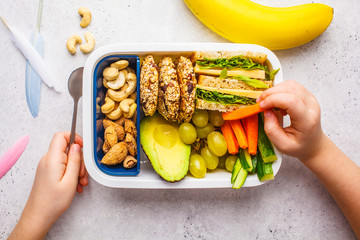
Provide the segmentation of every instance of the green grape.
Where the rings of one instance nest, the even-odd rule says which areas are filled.
[[[209,117],[208,118],[208,114],[206,110],[197,110],[194,114],[192,118],[192,122],[193,122],[195,126],[200,127],[205,127],[207,125]]]
[[[212,123],[215,127],[219,127],[223,125],[224,123],[223,116],[222,118],[222,113],[218,111],[208,111],[209,119],[210,123]]]
[[[194,143],[197,137],[197,133],[195,127],[190,123],[182,123],[179,128],[179,135],[182,142],[186,144],[190,144]]]
[[[234,165],[237,159],[237,156],[235,155],[230,155],[226,158],[225,165],[226,169],[230,172],[232,172],[233,168]]]
[[[227,157],[229,156],[228,153],[224,155],[220,157],[219,156],[219,161],[218,168],[223,169],[225,169],[225,162]]]
[[[210,151],[208,147],[205,147],[201,149],[201,155],[205,161],[206,163],[206,167],[210,170],[215,170],[217,167],[219,162],[219,158]]]
[[[204,127],[200,128],[201,127],[196,127],[197,136],[200,138],[207,138],[208,134],[209,134],[214,131],[214,126],[210,123],[206,123],[208,124]]]
[[[222,156],[226,154],[227,150],[227,145],[226,141],[224,137],[220,132],[214,131],[208,135],[207,140],[208,146],[211,152],[217,156]]]
[[[197,154],[193,154],[190,158],[189,169],[190,173],[195,177],[197,178],[201,178],[205,177],[206,173],[206,165],[205,161],[201,155]]]

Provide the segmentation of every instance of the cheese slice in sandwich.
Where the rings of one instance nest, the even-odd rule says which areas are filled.
[[[265,89],[260,89],[252,87],[245,83],[240,80],[236,79],[228,78],[222,79],[210,76],[204,76],[200,75],[196,89],[196,108],[199,109],[216,110],[222,112],[232,111],[239,108],[249,105],[255,104],[257,99]],[[266,86],[270,83],[262,82]],[[253,81],[259,81],[258,79]]]
[[[245,76],[256,79],[265,79],[265,70],[258,69],[254,70],[248,70],[239,68],[236,68],[232,69],[228,69],[227,74],[229,76],[236,76],[240,75]],[[219,76],[223,68],[217,68],[219,67],[213,68],[205,68],[196,63],[194,68],[194,72],[197,74],[206,74],[208,75]]]

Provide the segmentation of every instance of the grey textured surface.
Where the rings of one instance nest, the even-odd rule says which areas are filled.
[[[284,157],[283,164],[275,180],[259,187],[242,189],[238,191],[227,189],[175,190],[126,190],[106,188],[91,180],[83,195],[77,195],[71,207],[56,223],[48,234],[48,239],[245,239],[355,239],[353,232],[334,201],[314,175],[297,160],[289,157]],[[181,0],[167,1],[124,0],[120,1],[74,1],[45,1],[41,29],[45,42],[44,58],[55,75],[65,88],[68,77],[72,70],[84,64],[87,56],[81,53],[71,57],[65,47],[66,38],[75,33],[82,34],[86,31],[92,32],[97,40],[97,47],[112,43],[139,42],[228,42],[209,30],[193,16]],[[360,116],[359,94],[360,90],[360,20],[358,16],[360,5],[358,0],[323,1],[335,8],[334,20],[325,33],[315,40],[298,48],[275,52],[282,63],[285,79],[294,79],[303,84],[315,94],[322,106],[322,123],[324,131],[350,158],[360,165],[360,154],[358,150],[360,131],[358,127]],[[55,132],[70,129],[72,113],[72,100],[66,92],[58,94],[42,85],[40,112],[37,119],[32,118],[26,104],[24,84],[25,61],[21,54],[11,43],[7,29],[0,23],[0,90],[0,114],[1,118],[0,155],[22,135],[30,134],[30,141],[28,147],[17,163],[0,181],[0,239],[6,238],[16,224],[28,197],[39,159],[46,152],[50,140]],[[0,0],[0,14],[28,37],[36,23],[37,1],[16,0],[12,1]],[[77,10],[80,6],[86,6],[93,11],[92,24],[85,30],[80,28]],[[82,133],[82,104],[80,100],[77,132]],[[283,4],[296,4],[304,1],[288,1]],[[274,5],[284,1],[274,1]]]

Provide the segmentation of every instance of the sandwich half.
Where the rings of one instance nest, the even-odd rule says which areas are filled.
[[[262,92],[271,87],[273,83],[273,79],[277,71],[269,71],[267,66],[264,65],[267,56],[264,54],[245,51],[238,52],[219,51],[221,52],[194,52],[191,59],[195,64],[194,70],[198,77],[198,82],[196,88],[196,109],[216,110],[222,112],[227,112],[235,110],[245,106],[251,105],[256,103],[256,99],[260,96]]]
[[[256,88],[238,79],[230,78],[221,79],[217,77],[211,76],[200,75],[198,79],[198,83],[196,87],[196,109],[216,110],[222,112],[227,112],[235,110],[240,108],[244,106],[255,104],[257,99],[265,89],[271,87],[272,83],[271,81],[261,81],[260,87],[261,86],[264,88]],[[259,82],[259,80],[254,80]]]

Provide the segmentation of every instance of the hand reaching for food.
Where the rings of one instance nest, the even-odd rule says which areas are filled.
[[[317,153],[318,148],[324,137],[321,127],[320,116],[320,108],[318,103],[313,94],[300,84],[294,81],[286,81],[269,89],[262,93],[259,99],[261,108],[268,109],[264,112],[265,122],[265,130],[269,138],[279,150],[285,154],[299,158],[301,160],[308,159]],[[270,109],[280,109],[279,113],[290,116],[291,126],[283,128],[280,124],[274,111]]]
[[[69,208],[76,192],[82,193],[83,189],[88,183],[88,176],[84,164],[81,149],[83,145],[82,139],[78,134],[75,138],[75,142],[71,147],[67,155],[66,152],[70,137],[70,132],[61,132],[55,134],[50,144],[49,150],[41,159],[38,165],[34,182],[29,198],[19,221],[9,239],[29,239],[29,234],[32,239],[40,239],[44,238],[47,232],[55,221]]]

